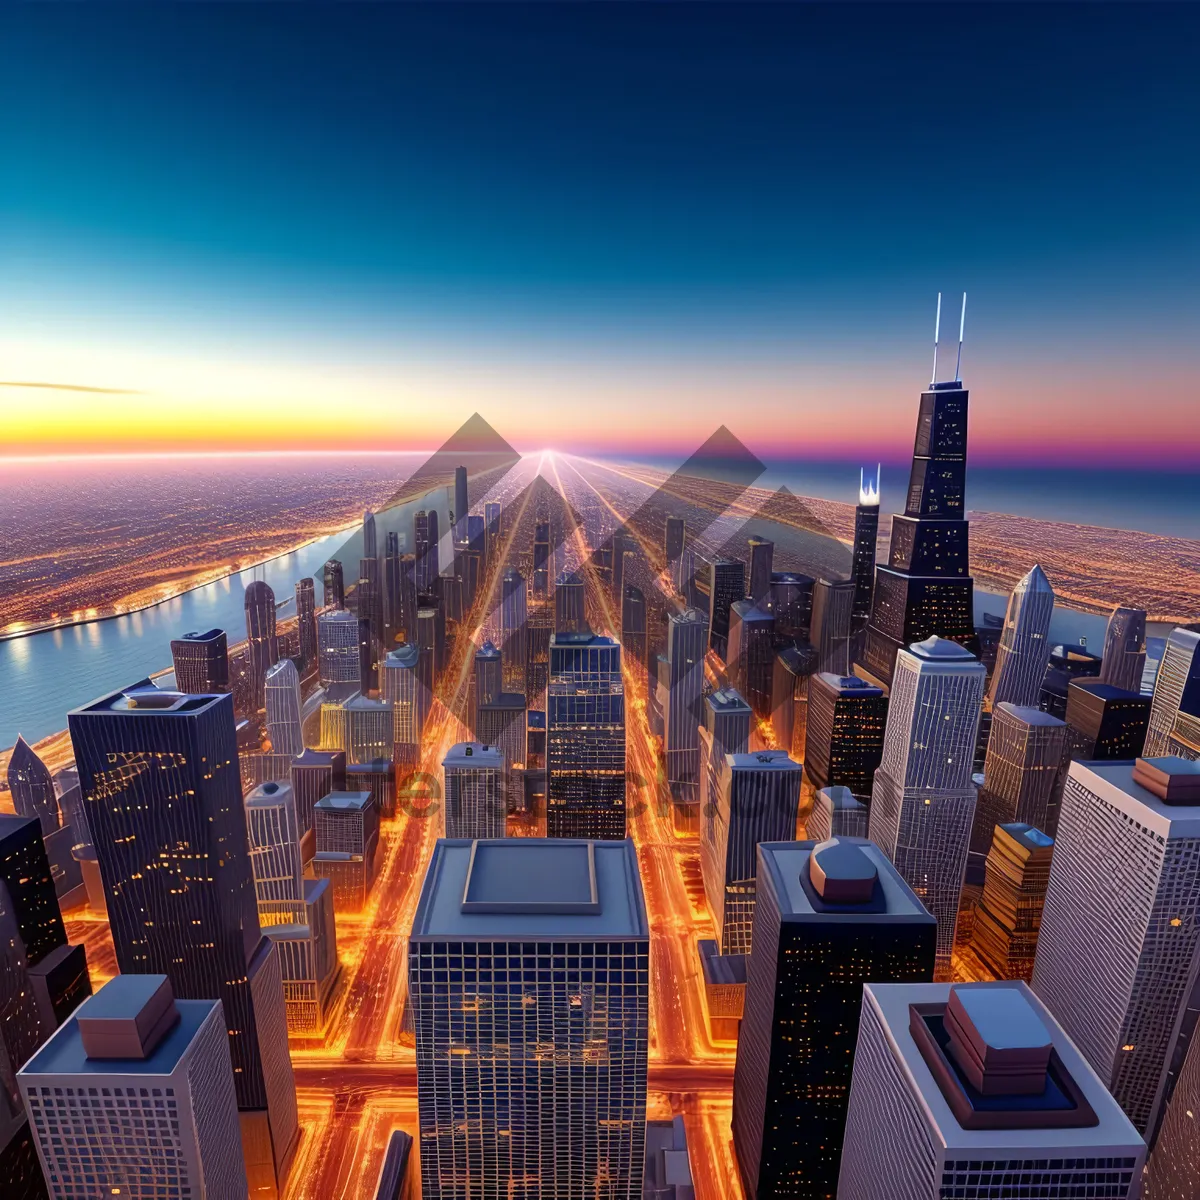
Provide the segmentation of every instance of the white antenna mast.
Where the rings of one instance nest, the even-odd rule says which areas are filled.
[[[939,291],[937,301],[937,306],[935,322],[935,340],[933,362],[933,369],[931,377],[931,387],[936,380],[936,368],[938,345],[940,334],[940,322],[941,294]]]
[[[963,294],[957,357],[955,381],[960,383],[961,360],[965,323],[966,295],[965,290]]]

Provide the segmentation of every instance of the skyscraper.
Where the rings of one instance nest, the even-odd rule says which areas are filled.
[[[976,906],[972,940],[977,953],[1001,979],[1031,978],[1054,845],[1053,839],[1038,829],[1023,823],[1007,823],[994,825],[992,844],[987,855],[982,896]]]
[[[969,573],[968,526],[964,513],[969,393],[957,378],[949,382],[932,382],[921,397],[911,474],[904,513],[893,518],[888,565],[877,567],[871,615],[866,642],[864,667],[876,678],[890,686],[898,650],[934,635],[969,644],[974,639],[973,582]]]
[[[822,578],[817,580],[813,589],[810,625],[810,641],[817,650],[819,663],[822,670],[839,676],[851,674],[851,642],[856,586],[854,579],[832,581]]]
[[[881,689],[855,676],[840,676],[822,671],[809,679],[808,719],[804,750],[804,768],[815,789],[846,785],[859,800],[869,800],[875,772],[882,759],[888,700]]]
[[[416,645],[408,644],[391,651],[384,659],[381,682],[382,697],[392,705],[394,724],[394,743],[419,747],[432,699],[431,694],[423,684],[419,667],[420,650]]]
[[[1106,629],[1102,653],[1101,681],[1128,691],[1139,692],[1146,663],[1146,610],[1117,605],[1110,615]]]
[[[432,605],[424,604],[417,610],[417,646],[418,650],[417,667],[419,685],[426,694],[433,695],[437,675],[438,639],[438,609]]]
[[[771,674],[770,719],[778,747],[786,750],[800,762],[803,757],[803,748],[807,730],[809,685],[813,670],[817,664],[817,654],[809,644],[794,642],[774,651]]]
[[[500,501],[486,501],[484,507],[484,515],[486,535],[485,550],[485,560],[490,572],[493,568],[493,564],[497,562],[497,558],[502,530],[502,510]]]
[[[1147,757],[1175,755],[1194,760],[1200,752],[1200,631],[1181,627],[1173,630],[1169,636],[1156,680],[1143,753]]]
[[[36,819],[0,813],[0,907],[4,912],[5,929],[0,934],[0,949],[9,965],[0,971],[0,1006],[7,1008],[0,1025],[0,1038],[6,1046],[14,1073],[31,1050],[53,1030],[91,991],[84,946],[68,944],[48,859]],[[0,1069],[0,1152],[3,1148],[4,1087],[15,1100],[15,1083]]]
[[[748,751],[752,716],[749,706],[735,689],[726,688],[712,692],[702,700],[704,722],[701,741],[704,790],[700,829],[703,836],[712,842],[716,835],[710,827],[716,816],[720,799],[721,778],[727,755],[741,755]]]
[[[498,746],[469,742],[452,745],[442,762],[444,780],[443,833],[444,837],[472,839],[502,839],[506,833],[506,805],[508,789],[508,766]]]
[[[363,558],[378,560],[378,549],[375,516],[373,512],[369,509],[364,512],[362,520],[363,550]]]
[[[988,695],[990,707],[1005,702],[1018,706],[1031,706],[1037,704],[1050,651],[1049,633],[1055,600],[1053,589],[1040,566],[1035,565],[1017,584],[1010,596]]]
[[[296,807],[298,824],[301,836],[308,833],[312,826],[312,812],[315,805],[322,797],[333,791],[345,789],[346,758],[343,750],[328,751],[305,749],[302,754],[293,759],[290,768],[290,780]]]
[[[250,691],[254,709],[263,709],[265,701],[264,697],[266,672],[280,659],[276,625],[275,597],[272,590],[264,581],[255,580],[246,587],[244,603],[247,629]]]
[[[795,572],[773,572],[772,577],[769,609],[775,619],[775,633],[778,638],[793,639],[807,639],[810,633],[811,615],[815,582],[812,577]]]
[[[524,693],[527,686],[527,667],[529,652],[527,633],[528,616],[525,580],[517,570],[511,568],[505,571],[501,581],[501,600],[500,627],[503,683],[505,690]]]
[[[971,776],[986,673],[982,664],[961,645],[935,635],[897,654],[881,765],[875,775],[871,801],[870,836],[883,849],[938,922],[938,969],[947,970],[953,946],[977,794]]]
[[[309,575],[298,580],[295,585],[295,598],[298,621],[299,649],[307,671],[317,662],[317,643],[314,581]]]
[[[806,839],[817,842],[840,837],[863,838],[867,837],[869,809],[856,798],[847,786],[834,786],[820,789],[816,795],[813,807],[805,826]]]
[[[17,815],[38,820],[43,837],[52,833],[60,827],[60,813],[50,772],[41,759],[19,734],[7,767],[7,779]]]
[[[856,629],[862,629],[870,618],[876,562],[880,501],[881,468],[877,468],[873,481],[866,480],[865,471],[860,470],[859,502],[856,506],[851,577],[854,584],[854,597],[852,609],[852,619]]]
[[[353,769],[351,764],[365,764],[379,758],[390,760],[393,752],[395,720],[392,703],[387,700],[371,698],[360,694],[345,701],[347,770]]]
[[[731,605],[745,597],[745,564],[739,560],[720,557],[709,564],[709,627],[710,645],[722,660],[726,658],[729,633]]]
[[[564,572],[556,578],[554,599],[555,609],[554,633],[565,634],[584,634],[590,631],[586,614],[584,586],[582,576],[574,572]]]
[[[698,729],[702,718],[701,704],[704,681],[704,658],[707,646],[707,623],[703,613],[694,608],[670,616],[668,632],[668,694],[664,722],[665,730],[664,743],[667,779],[675,802],[691,807],[697,804],[700,773]]]
[[[756,846],[761,842],[781,842],[795,839],[801,780],[801,766],[782,751],[727,754],[721,770],[715,811],[705,823],[701,846],[701,864],[705,892],[714,918],[721,955],[750,953],[755,899]]]
[[[627,661],[645,668],[646,663],[647,629],[646,604],[643,592],[636,585],[626,583],[623,590],[621,621],[621,641]]]
[[[340,561],[332,559],[325,563],[323,570],[323,599],[325,608],[340,609],[345,608],[345,596],[343,567]]]
[[[389,531],[386,536],[386,547],[382,580],[383,584],[382,592],[385,635],[384,646],[391,649],[399,640],[406,640],[406,627],[404,557],[400,552],[399,532]]]
[[[361,790],[331,792],[319,801],[313,809],[316,851],[311,865],[317,879],[329,879],[332,888],[335,911],[348,913],[362,911],[375,876],[379,831],[379,811],[369,792]]]
[[[731,683],[740,690],[759,719],[768,720],[772,707],[774,650],[774,618],[748,598],[734,602],[730,607],[728,618],[728,632],[725,655]]]
[[[475,702],[480,705],[491,703],[503,690],[502,659],[500,651],[489,641],[485,641],[474,656]]]
[[[750,555],[749,584],[748,599],[765,610],[769,608],[774,550],[774,542],[759,535],[752,535],[747,539]]]
[[[757,850],[758,895],[733,1090],[733,1135],[745,1195],[752,1200],[771,1197],[825,1198],[836,1194],[853,1061],[850,1049],[858,1036],[864,982],[920,983],[932,979],[936,936],[935,921],[876,845],[859,837],[824,841],[761,843]]]
[[[181,692],[195,694],[208,694],[230,691],[227,642],[226,633],[218,628],[202,632],[189,632],[170,642],[176,685]]]
[[[455,467],[454,494],[454,539],[461,542],[467,540],[467,520],[469,508],[467,471],[465,466],[460,465]]]
[[[550,526],[548,521],[538,520],[535,525],[533,548],[533,595],[541,600],[549,597],[549,591]]]
[[[439,840],[425,878],[408,946],[409,991],[416,1033],[422,1193],[426,1200],[498,1200],[519,1195],[555,1197],[595,1196],[633,1200],[642,1195],[649,1017],[649,933],[636,855],[630,841],[601,843],[520,838],[477,842]]]
[[[960,984],[900,984],[868,982],[864,987],[837,1193],[838,1200],[940,1200],[951,1197],[1020,1196],[1024,1200],[1054,1200],[1088,1196],[1127,1200],[1136,1195],[1145,1153],[1144,1144],[1052,1013],[1023,982]]]
[[[42,1164],[55,1199],[71,1197],[235,1197],[248,1195],[248,1181],[240,1137],[234,1077],[222,1006],[215,1000],[176,1000],[165,974],[119,974],[85,1002],[21,1071],[18,1081],[28,1106]]]
[[[664,554],[669,575],[674,578],[677,573],[679,563],[683,554],[685,542],[685,523],[684,518],[675,516],[667,516],[665,521],[664,540]]]
[[[280,957],[286,1017],[289,1031],[298,1034],[318,1033],[323,1029],[328,1005],[339,968],[333,912],[333,894],[328,880],[304,879],[300,845],[301,832],[293,788],[286,783],[268,782],[254,789],[244,800],[259,919],[264,933],[277,947]]]
[[[416,562],[416,588],[419,596],[431,595],[431,535],[428,511],[420,508],[414,515],[414,546]]]
[[[500,750],[510,771],[510,795],[514,795],[523,785],[524,781],[511,777],[511,768],[525,765],[527,761],[527,708],[525,697],[517,693],[499,692],[490,702],[477,706],[475,717],[477,741],[487,745],[494,745]]]
[[[302,716],[303,708],[299,676],[292,658],[284,658],[268,670],[265,683],[267,730],[273,752],[296,756],[304,751]]]
[[[359,632],[357,616],[343,609],[336,609],[330,612],[323,612],[318,619],[318,633],[319,679],[322,684],[357,683],[360,678]]]
[[[68,723],[106,893],[112,939],[121,973],[164,972],[176,994],[184,998],[221,999],[230,1042],[251,1186],[274,1186],[285,1172],[298,1132],[295,1088],[288,1051],[279,957],[260,931],[240,787],[232,699],[229,695],[195,696],[159,691],[146,679],[123,692],[115,692],[68,714]]]
[[[620,643],[594,634],[555,634],[551,636],[547,723],[547,837],[618,839],[625,837],[625,713]]]
[[[441,572],[440,555],[439,515],[435,509],[430,509],[427,516],[428,540],[426,584],[429,594],[436,597],[439,589]]]
[[[1069,683],[1066,714],[1068,753],[1081,760],[1108,760],[1131,759],[1142,755],[1152,698],[1137,691],[1127,691],[1096,679],[1084,678]]]
[[[1057,820],[1057,805],[1053,804],[1056,778],[1064,757],[1066,732],[1063,722],[1035,708],[1002,702],[994,709],[984,768],[984,782],[979,791],[971,838],[969,874],[982,875],[984,861],[992,849],[994,831],[997,826],[1018,822],[1046,832]]]
[[[1133,762],[1074,763],[1066,781],[1033,974],[1033,986],[1140,1132],[1152,1143],[1164,1108],[1169,1101],[1183,1047],[1193,1033],[1196,1017],[1191,966],[1200,938],[1200,807],[1186,799],[1164,799],[1136,781]],[[1188,764],[1159,759],[1167,774],[1188,774]]]
[[[377,560],[363,558],[360,563],[360,577],[356,584],[355,597],[356,614],[361,621],[368,621],[373,645],[382,647],[384,635],[382,594],[377,569],[374,575],[367,573],[366,568],[373,562],[378,566]]]

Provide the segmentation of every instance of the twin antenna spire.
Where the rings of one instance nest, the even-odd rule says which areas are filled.
[[[962,301],[962,305],[957,353],[955,382],[960,382],[961,376],[961,359],[965,324],[966,294],[964,290]],[[936,370],[938,346],[940,335],[941,292],[938,294],[935,324],[935,338],[933,364],[933,371],[931,377],[931,387],[936,381]]]

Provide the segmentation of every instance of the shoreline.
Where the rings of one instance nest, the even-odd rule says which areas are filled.
[[[0,632],[0,643],[54,631],[79,627],[105,622],[137,614],[170,602],[190,593],[295,553],[325,538],[357,528],[357,522],[352,522],[344,526],[310,537],[287,548],[245,565],[231,567],[215,577],[183,587],[169,595],[116,612],[101,613],[94,616],[45,622],[19,630]]]

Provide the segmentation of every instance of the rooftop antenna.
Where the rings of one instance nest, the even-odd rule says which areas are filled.
[[[939,291],[937,299],[937,306],[935,322],[935,339],[933,363],[933,369],[931,377],[931,387],[936,381],[936,368],[938,345],[940,334],[940,322],[941,294]]]
[[[965,323],[966,295],[965,290],[963,294],[957,357],[955,381],[960,383],[961,360]]]

